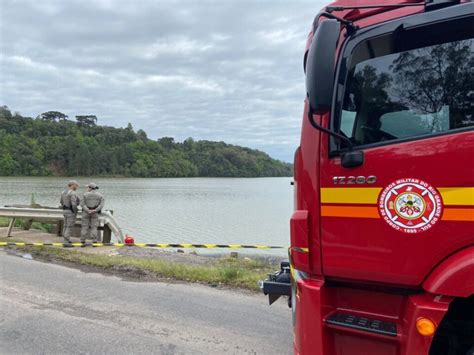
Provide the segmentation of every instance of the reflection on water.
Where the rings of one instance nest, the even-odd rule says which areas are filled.
[[[292,190],[289,178],[223,179],[216,178],[130,179],[108,178],[93,179],[99,186],[106,199],[106,208],[114,210],[114,214],[125,232],[134,235],[137,241],[144,242],[235,243],[289,245],[289,220],[292,208]],[[0,177],[0,205],[11,204],[29,204],[33,192],[37,203],[50,206],[57,206],[61,192],[67,182],[67,178],[30,178]],[[81,193],[88,179],[79,179]]]

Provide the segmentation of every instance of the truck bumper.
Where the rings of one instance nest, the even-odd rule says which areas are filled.
[[[301,273],[295,272],[293,276],[294,297],[292,301],[294,328],[294,353],[301,355],[386,354],[400,355],[417,354],[428,354],[433,337],[422,336],[416,329],[416,320],[421,317],[428,318],[438,325],[447,311],[451,298],[424,293],[420,294],[402,295],[393,293],[334,286],[327,286],[322,279],[305,278],[301,277]],[[362,324],[376,325],[381,324],[380,328],[359,327],[342,323],[337,323],[332,320],[345,319],[343,315],[348,315],[348,319],[354,319]],[[395,329],[395,333],[387,331]]]

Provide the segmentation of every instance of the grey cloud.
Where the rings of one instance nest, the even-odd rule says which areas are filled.
[[[221,140],[265,150],[275,157],[290,161],[298,143],[304,90],[302,59],[306,36],[315,15],[325,2],[311,1],[151,1],[103,0],[99,1],[7,0],[0,4],[0,102],[31,117],[50,109],[60,110],[71,116],[88,113],[98,114],[100,124],[123,126],[130,122],[137,128],[144,129],[150,137],[173,136],[180,141],[191,135],[197,139]]]

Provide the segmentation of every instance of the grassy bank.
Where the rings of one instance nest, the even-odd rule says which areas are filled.
[[[50,224],[38,222],[33,222],[31,226],[32,229],[36,229],[41,231],[50,233],[52,229],[52,225]],[[0,227],[6,227],[10,224],[10,219],[5,217],[0,217]],[[15,227],[18,228],[24,228],[26,224],[26,221],[22,219],[17,219],[15,222]]]
[[[258,290],[257,281],[264,279],[267,273],[274,270],[275,266],[267,262],[255,259],[226,257],[218,258],[209,258],[209,262],[200,265],[165,261],[158,258],[144,258],[114,255],[109,255],[85,253],[75,249],[63,249],[51,247],[26,247],[21,248],[37,258],[52,262],[59,262],[101,269],[112,273],[118,276],[125,276],[139,279],[158,280],[168,279],[173,280],[206,284],[214,286],[223,286],[240,288],[254,291]],[[0,238],[0,241],[5,241],[5,238]]]

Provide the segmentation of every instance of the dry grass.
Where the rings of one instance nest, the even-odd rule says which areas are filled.
[[[258,291],[258,281],[264,279],[268,273],[275,269],[275,265],[257,259],[224,257],[220,258],[210,258],[208,263],[200,265],[165,261],[158,258],[144,258],[114,255],[114,256],[85,253],[75,249],[66,249],[51,247],[18,247],[25,249],[34,256],[54,262],[59,261],[98,268],[111,271],[117,274],[124,272],[129,276],[143,277],[143,275],[153,278],[174,280],[207,284],[215,286],[223,286],[240,288],[254,291]],[[7,241],[3,237],[0,241]],[[13,241],[9,237],[8,241]]]

